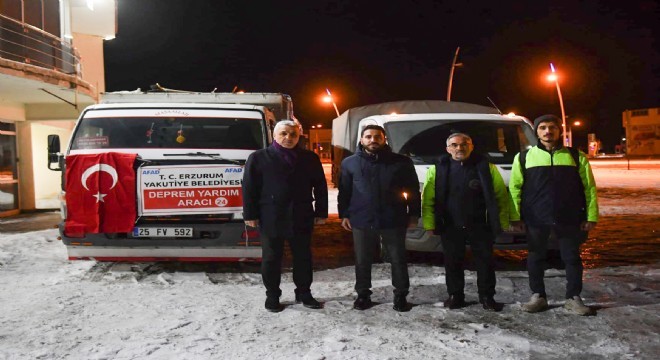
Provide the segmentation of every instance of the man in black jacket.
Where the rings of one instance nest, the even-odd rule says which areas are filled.
[[[411,158],[394,153],[385,143],[385,129],[376,125],[368,125],[362,130],[358,152],[342,161],[338,197],[338,210],[342,228],[353,232],[355,258],[356,282],[355,289],[358,295],[354,305],[355,309],[364,310],[373,306],[371,299],[371,272],[374,250],[381,239],[391,259],[392,282],[394,287],[394,302],[393,309],[397,311],[407,311],[411,309],[406,299],[409,289],[409,280],[405,249],[406,228],[416,226],[421,212],[420,204],[419,183]]]
[[[503,305],[494,300],[496,280],[492,256],[494,239],[503,229],[509,227],[508,216],[508,208],[509,198],[502,178],[496,167],[484,156],[472,153],[474,147],[469,135],[462,133],[453,133],[446,140],[446,149],[449,154],[441,157],[436,165],[428,168],[422,196],[423,222],[425,229],[434,231],[441,236],[445,263],[446,284],[449,297],[444,302],[445,308],[454,309],[466,306],[464,293],[464,263],[466,244],[470,244],[475,260],[479,300],[485,310],[502,311]]]
[[[270,312],[280,312],[283,308],[279,301],[280,296],[281,266],[285,239],[288,239],[293,259],[293,281],[296,286],[295,293],[296,302],[302,302],[305,307],[317,309],[323,306],[311,295],[312,273],[311,237],[314,224],[323,224],[328,214],[327,186],[322,166],[319,158],[315,153],[297,147],[300,133],[298,125],[292,121],[284,120],[277,123],[274,130],[274,142],[268,148],[256,151],[247,159],[243,183],[243,213],[246,226],[258,227],[261,233],[262,259],[261,271],[267,297],[264,307]]]

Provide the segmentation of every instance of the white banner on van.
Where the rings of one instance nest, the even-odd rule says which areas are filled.
[[[234,165],[176,165],[172,166],[144,166],[139,168],[137,176],[138,194],[138,216],[161,215],[204,214],[224,214],[238,212],[242,212],[242,189],[243,167]]]

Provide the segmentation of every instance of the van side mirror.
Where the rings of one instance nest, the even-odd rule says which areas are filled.
[[[62,156],[60,152],[61,147],[60,146],[60,139],[58,135],[48,135],[48,169],[55,171],[61,171],[62,169],[60,163]],[[52,167],[51,165],[57,162],[57,167]]]

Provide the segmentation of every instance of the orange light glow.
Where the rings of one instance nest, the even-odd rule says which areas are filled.
[[[331,96],[327,96],[327,95],[323,97],[322,101],[326,103],[331,103],[333,100]]]
[[[547,76],[547,80],[553,82],[558,80],[558,78],[556,74],[552,73]]]
[[[580,121],[576,121],[572,124],[575,126],[580,126],[581,124],[581,122]]]

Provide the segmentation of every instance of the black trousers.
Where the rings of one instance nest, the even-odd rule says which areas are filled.
[[[464,275],[466,244],[469,241],[474,258],[475,265],[477,272],[477,283],[479,298],[494,296],[495,292],[496,280],[493,259],[493,245],[494,237],[489,227],[485,226],[480,226],[472,229],[468,229],[456,227],[449,227],[441,232],[441,238],[445,263],[446,283],[448,294],[460,297],[464,297],[464,293],[465,279]]]
[[[263,282],[266,288],[266,295],[269,297],[280,297],[282,292],[280,288],[281,278],[281,268],[284,249],[285,238],[279,237],[269,237],[263,234],[261,238],[262,254],[261,272]],[[293,281],[296,287],[295,294],[300,294],[309,293],[313,279],[311,246],[311,233],[299,233],[295,234],[288,240],[293,259]]]
[[[358,295],[362,297],[370,296],[372,293],[371,289],[372,285],[371,281],[372,267],[374,256],[374,251],[376,251],[381,240],[387,251],[390,257],[392,283],[395,295],[407,295],[409,291],[409,277],[406,257],[405,242],[406,228],[380,229],[362,229],[352,228],[354,244],[356,281],[355,289]]]
[[[578,225],[570,226],[527,226],[528,254],[527,264],[530,288],[533,293],[537,293],[546,298],[544,279],[544,273],[546,266],[548,244],[552,237],[558,242],[560,250],[561,258],[565,265],[567,285],[565,295],[567,299],[575,296],[579,296],[582,290],[582,283],[583,267],[580,252],[580,246],[586,238],[586,233],[580,230]]]

